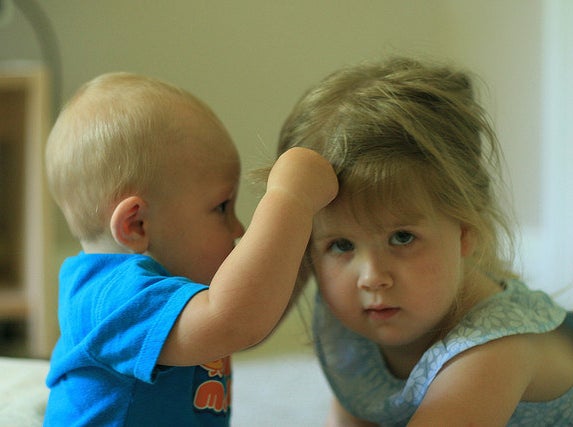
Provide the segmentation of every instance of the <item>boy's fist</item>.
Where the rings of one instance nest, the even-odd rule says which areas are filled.
[[[267,181],[267,192],[276,189],[287,192],[309,206],[313,214],[320,210],[334,199],[338,191],[338,181],[335,173],[331,165],[326,159],[316,152],[306,148],[296,147],[288,150],[279,157],[272,168]]]

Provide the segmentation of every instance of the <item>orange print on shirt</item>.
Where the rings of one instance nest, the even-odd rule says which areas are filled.
[[[215,361],[200,365],[199,367],[205,370],[209,378],[216,378],[218,379],[208,380],[199,385],[195,393],[194,402],[194,406],[200,410],[211,410],[217,413],[225,413],[229,410],[231,401],[231,370],[230,357],[226,357]]]
[[[228,376],[231,374],[231,370],[230,357],[226,357],[215,361],[200,365],[203,368],[207,371],[209,376],[212,377],[216,376],[221,377]]]

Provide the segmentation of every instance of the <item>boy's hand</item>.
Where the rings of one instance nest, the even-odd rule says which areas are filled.
[[[208,290],[199,293],[190,300],[174,325],[164,346],[158,363],[173,366],[189,366],[203,363],[255,345],[270,334],[282,317],[289,302],[312,230],[313,216],[336,196],[338,189],[337,178],[330,164],[316,152],[302,148],[292,148],[279,157],[269,174],[266,191],[254,212],[251,223],[240,241],[223,262],[211,281]]]
[[[279,157],[273,166],[267,181],[267,192],[275,190],[287,193],[308,206],[313,214],[317,212],[333,200],[338,192],[338,181],[335,173],[331,165],[326,159],[316,152],[306,148],[296,147],[288,150]]]

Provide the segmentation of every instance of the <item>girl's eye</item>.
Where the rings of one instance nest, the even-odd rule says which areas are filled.
[[[216,207],[217,212],[222,213],[220,214],[225,214],[228,208],[229,200],[227,200],[223,202]]]
[[[334,241],[329,245],[329,250],[333,252],[342,253],[353,251],[354,247],[353,243],[346,239],[339,239]]]
[[[390,238],[390,244],[394,246],[404,246],[409,244],[413,242],[415,238],[415,237],[412,233],[405,231],[396,231]]]

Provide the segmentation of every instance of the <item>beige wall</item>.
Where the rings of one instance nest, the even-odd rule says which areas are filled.
[[[206,100],[226,123],[240,150],[246,171],[273,154],[278,130],[287,113],[304,89],[335,68],[367,58],[374,58],[390,53],[422,55],[455,61],[480,73],[491,88],[491,104],[512,170],[517,175],[516,196],[526,221],[535,221],[537,217],[536,173],[539,136],[539,94],[541,3],[535,0],[460,0],[370,1],[332,0],[275,2],[263,0],[234,1],[174,0],[167,2],[115,0],[84,1],[44,0],[39,2],[52,22],[60,45],[63,64],[63,97],[68,98],[78,85],[100,73],[113,70],[126,70],[154,75],[182,86]],[[30,25],[17,10],[12,23],[0,29],[0,59],[39,57],[40,51]],[[256,198],[244,185],[238,212],[247,223]]]

